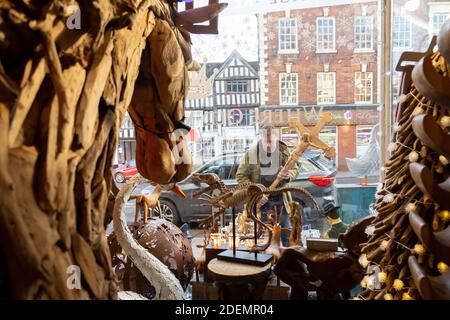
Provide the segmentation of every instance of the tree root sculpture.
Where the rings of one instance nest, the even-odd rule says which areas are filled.
[[[181,162],[179,158],[190,159],[184,136],[188,128],[183,124],[184,101],[188,88],[187,70],[199,67],[192,59],[188,28],[211,18],[216,26],[218,15],[225,5],[216,5],[203,9],[179,13],[173,0],[95,0],[91,1],[69,0],[20,1],[2,0],[0,4],[0,240],[0,269],[7,282],[7,289],[1,295],[11,299],[116,299],[117,293],[104,229],[111,220],[113,203],[111,166],[122,119],[128,108],[137,128],[137,165],[143,176],[161,184],[182,180],[190,171],[189,161]],[[75,266],[80,268],[79,290],[71,290],[67,285],[68,272]],[[70,25],[71,19],[81,15],[80,25]]]

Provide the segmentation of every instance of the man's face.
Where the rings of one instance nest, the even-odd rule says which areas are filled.
[[[269,129],[270,130],[263,130],[265,129],[261,130],[261,139],[262,145],[265,151],[267,152],[271,152],[275,151],[277,138],[274,131]]]

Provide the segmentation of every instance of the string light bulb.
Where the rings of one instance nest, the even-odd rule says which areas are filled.
[[[442,274],[448,271],[449,266],[443,262],[439,262],[437,265],[438,271]]]
[[[361,280],[360,284],[362,288],[366,289],[367,287],[367,276],[366,276]]]
[[[383,190],[383,184],[382,183],[378,183],[377,186],[377,192],[379,192]]]
[[[374,235],[375,231],[375,226],[371,225],[370,225],[366,227],[365,232],[368,236],[370,236]]]
[[[438,213],[440,214],[438,214],[441,219],[445,222],[450,221],[450,212],[447,210],[443,210]]]
[[[358,261],[363,268],[365,268],[369,265],[370,261],[367,259],[367,255],[366,254],[362,254],[359,258]]]
[[[384,295],[384,300],[393,300],[394,298],[392,294],[388,293]]]
[[[394,289],[398,291],[402,290],[404,286],[404,282],[403,281],[399,279],[395,279],[393,283],[393,285]]]
[[[383,202],[386,203],[392,203],[394,200],[394,195],[390,194],[388,194],[383,197]]]
[[[378,279],[380,283],[385,283],[387,279],[387,273],[385,272],[382,272],[378,273]]]
[[[397,147],[397,143],[393,142],[391,142],[388,146],[388,152],[392,153],[396,151]]]
[[[395,132],[399,132],[401,130],[401,126],[397,123],[396,122],[393,126],[393,129]]]
[[[412,114],[415,115],[413,116],[419,115],[423,113],[424,113],[424,111],[422,107],[419,106],[415,108]]]
[[[402,300],[414,300],[414,299],[408,292],[404,292],[402,295]]]
[[[416,244],[413,249],[413,252],[420,255],[420,254],[424,254],[425,253],[425,249],[423,245],[419,244]]]
[[[375,287],[375,281],[374,276],[367,276],[366,281],[366,285],[368,289],[373,290]]]
[[[380,245],[380,248],[382,251],[386,251],[387,247],[388,247],[390,242],[387,240],[383,240]]]
[[[417,162],[419,158],[419,154],[415,151],[413,151],[409,153],[408,157],[410,162]]]
[[[450,127],[450,117],[448,116],[443,116],[439,121],[440,125],[445,128]]]
[[[416,204],[414,203],[408,203],[408,204],[405,208],[405,212],[407,213],[412,212],[416,212],[417,208]]]
[[[445,166],[449,163],[448,159],[444,156],[442,155],[439,156],[439,161]]]

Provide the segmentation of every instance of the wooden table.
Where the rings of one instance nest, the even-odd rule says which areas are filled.
[[[219,288],[219,298],[225,300],[258,300],[262,299],[271,271],[271,264],[267,264],[266,266],[256,266],[220,260],[216,258],[209,262],[208,267],[210,274]]]

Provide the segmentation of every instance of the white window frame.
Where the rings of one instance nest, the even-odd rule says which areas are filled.
[[[299,53],[298,46],[298,24],[297,19],[293,18],[283,18],[278,21],[278,52],[281,54],[288,54]],[[290,49],[282,48],[282,42],[281,38],[282,32],[281,24],[288,21],[293,22],[295,23],[294,27],[289,27],[290,33],[289,31],[289,36],[294,36],[294,48],[288,48]],[[293,34],[291,34],[292,30],[291,28],[293,28]],[[285,25],[283,30],[287,30],[286,29]],[[284,35],[286,36],[286,31]]]
[[[354,51],[357,52],[374,52],[373,45],[373,18],[370,16],[356,16],[354,20]],[[365,37],[364,41],[360,42],[363,43],[370,42],[370,43],[369,47],[365,48],[366,47],[362,48],[361,45],[358,48],[357,36],[358,32],[361,36]],[[368,27],[365,23],[364,27],[369,29],[369,33],[362,33],[361,30],[358,30],[358,26],[357,21],[361,21],[359,26],[363,25],[361,22],[366,21],[364,22],[369,22]]]
[[[298,86],[298,74],[296,73],[280,73],[279,76],[279,97],[280,105],[297,105],[298,103],[298,97],[299,93]],[[289,99],[289,97],[286,98],[290,101],[283,100],[282,87],[282,78],[286,76],[290,76],[295,77],[295,81],[292,81],[296,84],[294,85],[295,91],[295,98],[293,99]]]
[[[335,17],[320,17],[316,18],[316,53],[336,53],[336,22]],[[327,48],[325,49],[320,45],[322,40],[320,39],[322,36],[319,32],[319,21],[323,21],[326,20],[333,21],[333,26],[332,35],[333,37],[332,48]]]
[[[355,104],[372,104],[373,102],[373,91],[374,79],[373,72],[365,72],[357,71],[359,72],[355,72],[355,76],[354,77],[355,81],[354,92],[354,98]],[[358,95],[357,94],[357,89],[358,91],[357,84],[357,79],[359,74],[360,79],[363,74],[371,77],[370,81],[371,79],[370,95],[370,99],[369,101],[365,101],[357,100]],[[367,92],[367,88],[364,88],[364,96],[369,92]],[[367,77],[366,80],[367,82]]]
[[[318,72],[317,75],[317,104],[320,105],[332,105],[336,104],[336,72]],[[333,95],[333,101],[327,102],[321,102],[320,100],[319,91],[324,91],[323,86],[319,86],[319,83],[325,80],[320,77],[324,75],[331,75],[332,77],[333,83],[333,87],[331,92]],[[322,90],[318,90],[321,89],[322,87]]]
[[[404,16],[393,16],[392,21],[392,47],[393,51],[400,51],[407,50],[412,48],[412,25],[411,21]],[[394,38],[394,29],[395,21],[396,17],[397,19],[401,19],[406,22],[409,26],[409,39],[405,39],[409,41],[409,46],[395,46],[394,42],[396,41]]]
[[[447,19],[449,19],[450,17],[450,1],[446,1],[448,2],[429,2],[428,4],[430,8],[429,9],[429,32],[431,36],[439,34],[440,27],[439,25],[439,29],[436,29],[434,25],[434,17],[438,15],[447,15]]]

